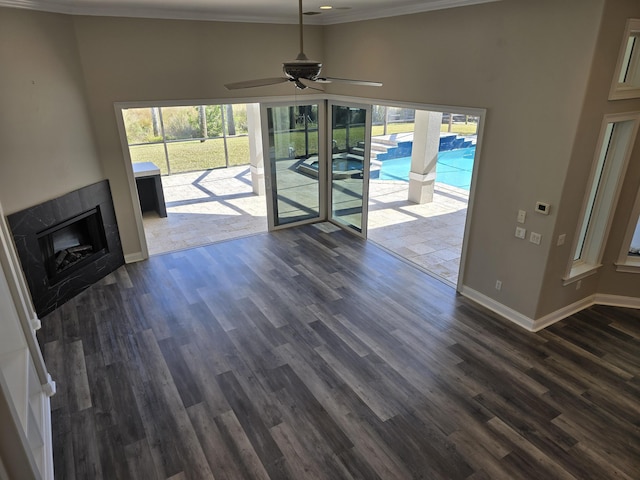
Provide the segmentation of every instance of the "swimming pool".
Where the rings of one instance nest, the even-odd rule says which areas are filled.
[[[471,179],[476,146],[466,148],[439,152],[436,167],[436,181],[460,188],[469,190]],[[408,182],[408,177],[411,161],[411,157],[404,157],[394,159],[382,160],[382,163],[379,176],[379,180],[398,180]]]

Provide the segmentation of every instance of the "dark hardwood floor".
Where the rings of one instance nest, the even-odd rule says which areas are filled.
[[[156,257],[122,268],[45,318],[39,339],[59,392],[52,398],[55,472],[58,479],[454,479],[639,479],[640,471],[640,312],[596,306],[533,335],[456,295],[454,290],[374,246],[342,232],[329,232],[312,226],[246,238]]]

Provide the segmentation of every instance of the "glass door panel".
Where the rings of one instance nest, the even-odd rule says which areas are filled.
[[[263,105],[263,137],[265,141],[264,151],[268,153],[266,169],[266,180],[270,230],[285,225],[308,223],[318,220],[324,210],[321,205],[321,179],[325,178],[325,169],[320,154],[320,134],[318,126],[323,121],[322,112],[317,103],[289,105]]]
[[[366,237],[366,223],[368,198],[371,114],[370,106],[356,105],[329,104],[331,118],[330,135],[330,167],[331,188],[330,192],[331,204],[331,219],[338,224],[358,233],[361,237]]]

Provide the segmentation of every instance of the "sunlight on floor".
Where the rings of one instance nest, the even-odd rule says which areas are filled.
[[[407,197],[408,184],[404,182],[374,181],[370,185],[369,223],[368,238],[395,253],[409,260],[428,271],[455,285],[457,281],[467,209],[468,194],[466,190],[436,182],[433,202],[419,205],[408,202]]]
[[[158,254],[217,242],[267,231],[266,203],[264,198],[253,194],[248,165],[223,169],[195,172],[162,177],[163,186],[168,216],[160,219],[154,212],[144,213],[144,226],[150,255]]]
[[[160,218],[153,212],[144,213],[144,225],[149,251],[153,255],[217,242],[267,231],[267,211],[265,198],[253,194],[248,165],[223,169],[189,173],[162,177],[168,217]],[[466,190],[437,183],[433,203],[420,205],[407,202],[407,182],[371,180],[370,189],[369,222],[369,239],[454,285],[457,281],[468,197]]]

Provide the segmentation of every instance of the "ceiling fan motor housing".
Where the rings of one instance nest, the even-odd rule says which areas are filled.
[[[315,80],[319,75],[321,71],[322,65],[321,63],[307,60],[308,61],[297,61],[287,62],[283,64],[283,71],[286,76],[291,79],[294,80],[300,79]]]

